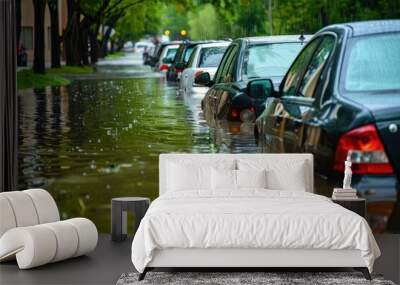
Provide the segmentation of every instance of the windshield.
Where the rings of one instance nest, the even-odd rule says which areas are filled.
[[[224,47],[216,47],[202,48],[200,54],[199,62],[198,63],[198,67],[202,67],[206,68],[211,67],[218,67],[218,66],[227,47],[228,46]]]
[[[242,79],[244,80],[255,77],[283,77],[290,65],[303,46],[303,43],[276,43],[272,44],[252,45],[247,50],[243,61],[242,70]]]
[[[348,52],[346,69],[344,73],[344,87],[346,91],[360,92],[398,90],[400,89],[400,32],[394,34],[378,35],[356,38],[352,39]]]

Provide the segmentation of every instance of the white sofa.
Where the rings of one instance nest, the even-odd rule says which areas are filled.
[[[97,244],[98,238],[98,233],[96,227],[90,220],[83,218],[76,218],[60,221],[59,211],[55,202],[51,195],[46,191],[42,189],[29,189],[31,190],[7,192],[0,193],[0,262],[16,259],[20,269],[27,269],[62,260],[86,254],[94,250]]]

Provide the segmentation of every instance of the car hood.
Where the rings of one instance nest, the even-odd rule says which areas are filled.
[[[365,95],[367,94],[360,94],[352,95],[350,98],[354,101],[360,104],[366,108],[371,112],[374,117],[376,121],[382,121],[400,118],[400,91],[395,91],[397,92],[371,94]]]

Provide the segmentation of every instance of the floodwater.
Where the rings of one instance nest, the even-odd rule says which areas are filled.
[[[151,72],[149,68],[141,65],[141,58],[136,55],[129,55],[121,59],[101,62],[97,67],[97,73],[74,78],[73,82],[70,86],[19,91],[19,189],[44,188],[51,192],[57,203],[63,219],[80,216],[87,217],[95,222],[100,232],[110,232],[110,201],[112,197],[129,196],[144,196],[153,199],[158,196],[158,154],[172,152],[207,153],[229,152],[237,153],[260,152],[254,141],[252,125],[223,125],[216,129],[209,128],[202,115],[200,104],[202,95],[195,95],[182,98],[175,87],[167,84],[162,74]]]

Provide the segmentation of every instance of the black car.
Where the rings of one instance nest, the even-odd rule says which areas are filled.
[[[255,126],[255,135],[265,152],[280,153],[313,153],[315,162],[315,180],[317,193],[330,196],[334,187],[342,187],[344,162],[347,158],[352,161],[353,178],[352,187],[358,190],[359,195],[367,199],[370,225],[377,232],[387,230],[400,232],[399,191],[400,165],[400,20],[349,23],[329,26],[319,31],[297,57],[286,74],[277,91],[272,88],[265,90],[269,97],[263,114],[257,118]],[[272,86],[272,80],[265,80],[265,86]]]
[[[273,78],[274,84],[278,84],[283,77],[288,68],[305,43],[309,36],[282,36],[260,37],[243,38],[235,40],[226,50],[213,80],[211,80],[209,73],[202,73],[195,80],[195,84],[205,85],[210,87],[202,102],[202,108],[206,119],[211,125],[216,120],[221,120],[225,119],[232,121],[253,122],[257,115],[261,114],[264,108],[266,98],[263,91],[266,87],[269,81],[260,81],[256,79],[265,77],[269,77]]]
[[[185,41],[180,44],[180,45],[173,61],[169,67],[166,75],[167,81],[171,82],[175,82],[179,81],[181,73],[186,67],[188,61],[194,49],[198,44],[210,42],[211,41]]]

